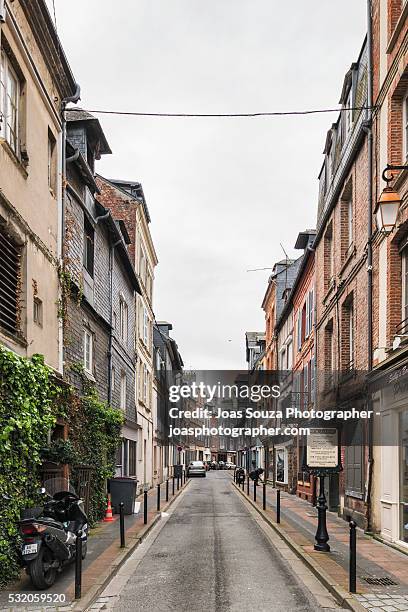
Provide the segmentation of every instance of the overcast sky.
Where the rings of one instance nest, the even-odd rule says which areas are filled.
[[[138,180],[142,183],[152,220],[150,227],[160,262],[156,270],[154,307],[156,319],[170,321],[186,367],[200,369],[245,368],[245,330],[264,330],[264,319],[261,306],[269,271],[247,273],[246,269],[267,267],[283,257],[280,241],[290,256],[300,256],[293,248],[298,232],[316,225],[317,182],[326,132],[337,115],[331,115],[251,119],[161,119],[99,116],[114,154],[99,161],[97,171],[109,178]],[[320,0],[283,2],[270,0],[55,0],[58,30],[75,76],[81,87],[83,108],[151,112],[252,112],[337,107],[345,73],[358,56],[366,30],[366,0]]]

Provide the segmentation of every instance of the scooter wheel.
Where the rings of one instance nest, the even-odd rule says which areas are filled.
[[[39,552],[38,556],[32,561],[30,563],[28,568],[33,585],[38,589],[43,590],[48,588],[54,584],[56,577],[57,568],[53,567],[45,571],[44,565],[50,563],[54,560],[51,552],[47,547],[42,547]]]

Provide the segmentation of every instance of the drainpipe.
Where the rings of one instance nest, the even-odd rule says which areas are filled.
[[[62,212],[61,219],[62,250],[61,257],[63,260],[64,252],[65,222],[66,192],[66,176],[67,164],[66,151],[67,129],[67,124],[65,114],[67,104],[72,103],[77,104],[80,99],[80,85],[76,83],[76,90],[74,95],[63,99],[61,107],[62,125]]]
[[[77,103],[80,98],[80,86],[76,83],[76,90],[75,94],[62,100],[61,109],[62,134],[61,137],[61,193],[61,214],[60,221],[61,243],[58,255],[59,261],[59,265],[63,266],[64,256],[65,232],[65,214],[66,192],[66,121],[65,114],[66,104],[70,102]],[[58,329],[59,351],[59,371],[63,374],[64,359],[63,348],[64,344],[63,321],[59,318]],[[59,285],[59,300],[62,296],[61,288]],[[2,4],[0,0],[0,5]]]
[[[367,332],[368,372],[371,372],[373,364],[372,353],[373,329],[372,313],[373,307],[373,280],[372,257],[372,221],[373,199],[373,138],[372,127],[373,85],[372,42],[372,27],[371,0],[367,0],[367,46],[368,62],[367,71],[368,75],[367,82],[367,110],[366,129],[368,141],[367,147],[368,161],[368,181],[367,232]],[[366,509],[367,531],[371,531],[371,500],[373,469],[373,423],[371,418],[368,424],[368,471],[367,478]],[[368,388],[367,399],[367,409],[371,411],[371,398]]]

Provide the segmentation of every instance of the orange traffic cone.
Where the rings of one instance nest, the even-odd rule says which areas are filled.
[[[108,500],[106,514],[104,519],[102,520],[105,522],[111,522],[115,520],[113,516],[111,502],[111,497],[109,493],[108,495]]]

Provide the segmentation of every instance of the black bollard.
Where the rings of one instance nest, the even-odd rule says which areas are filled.
[[[242,480],[242,489],[244,492],[245,486],[245,475],[244,473]]]
[[[257,485],[256,481],[254,481],[253,490],[253,499],[255,503],[256,501],[256,491]]]
[[[186,480],[186,470],[183,470],[184,484],[185,486]]]
[[[249,497],[249,486],[250,482],[249,484],[250,479],[249,478],[249,474],[247,474],[247,494]]]
[[[125,534],[124,513],[124,503],[120,502],[119,506],[120,522],[120,536],[121,548],[125,548]]]
[[[316,543],[314,546],[314,550],[325,552],[330,552],[330,547],[328,543],[329,537],[327,530],[326,518],[326,514],[327,508],[326,499],[324,491],[324,476],[319,474],[319,493],[317,511],[318,509],[318,524],[316,533],[315,537]]]
[[[81,599],[82,579],[82,531],[78,529],[76,536],[76,545],[75,568],[75,599]]]
[[[148,512],[147,495],[147,491],[144,491],[144,524],[147,524],[148,520]]]
[[[166,502],[170,501],[169,500],[169,481],[167,478],[166,483]]]
[[[263,483],[263,510],[266,510],[266,483]]]
[[[177,491],[179,491],[180,485],[180,478],[178,474],[177,479]]]
[[[276,517],[277,523],[280,523],[280,514],[281,508],[280,504],[281,498],[281,493],[280,489],[277,489],[277,500]]]
[[[174,497],[175,491],[175,477],[173,474],[172,481],[172,494]]]
[[[157,510],[159,513],[160,509],[160,494],[161,496],[160,484],[158,484],[157,487]]]
[[[349,564],[349,593],[356,593],[356,523],[351,520],[349,524],[350,530],[350,541]]]

